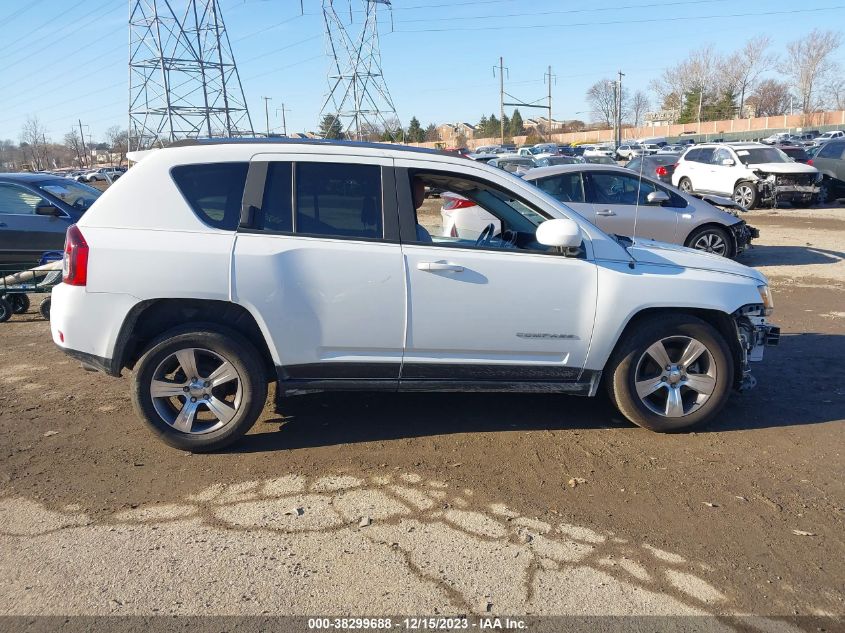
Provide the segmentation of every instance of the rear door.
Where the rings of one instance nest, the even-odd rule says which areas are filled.
[[[41,196],[27,187],[11,183],[0,183],[0,262],[9,263],[37,263],[42,253],[51,250],[63,250],[65,233],[70,222],[67,216],[60,217],[36,215],[37,206],[51,204]]]
[[[678,218],[678,209],[648,202],[647,195],[658,190],[669,193],[667,189],[658,186],[650,180],[620,171],[609,171],[585,171],[587,199],[593,207],[596,224],[607,233],[632,237],[637,236],[674,243],[676,234]],[[673,198],[670,194],[670,205]]]
[[[232,288],[233,299],[261,317],[265,334],[272,343],[279,378],[290,384],[326,381],[366,382],[395,385],[399,375],[405,335],[405,281],[398,227],[392,159],[359,156],[351,157],[326,154],[257,154],[250,166],[241,221],[234,248]]]
[[[582,174],[580,171],[568,171],[531,180],[530,181],[540,189],[574,210],[591,222],[595,224],[595,214],[593,206],[586,199]]]

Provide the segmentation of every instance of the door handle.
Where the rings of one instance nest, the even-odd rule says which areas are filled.
[[[605,210],[600,210],[595,213],[599,216],[613,216],[617,214],[612,210],[610,209],[603,209]]]
[[[464,268],[463,266],[441,262],[417,262],[417,269],[422,271],[435,272],[439,271],[448,272],[463,272]]]

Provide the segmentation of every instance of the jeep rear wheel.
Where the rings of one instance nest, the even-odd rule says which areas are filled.
[[[707,323],[690,315],[667,315],[644,322],[622,343],[609,364],[607,388],[612,401],[624,416],[638,426],[661,432],[683,429],[712,419],[726,403],[733,380],[734,368],[728,345],[720,333]]]
[[[138,412],[150,428],[166,443],[173,447],[198,452],[218,450],[233,443],[250,429],[262,411],[267,396],[267,387],[259,354],[251,344],[234,332],[180,328],[166,333],[151,345],[138,362],[133,377],[133,401]]]
[[[692,184],[689,178],[684,177],[680,179],[678,186],[681,191],[688,194],[692,194],[693,190]]]

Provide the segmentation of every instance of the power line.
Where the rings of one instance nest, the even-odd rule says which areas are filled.
[[[644,19],[627,19],[607,21],[599,21],[576,23],[529,25],[505,25],[497,26],[438,28],[426,29],[396,30],[395,33],[418,33],[441,32],[468,31],[526,30],[531,29],[565,28],[589,26],[605,26],[623,24],[633,24],[656,23],[699,20],[784,15],[828,11],[845,9],[845,5],[837,5],[829,7],[776,11],[761,11],[745,13],[697,16],[671,17],[664,17]]]
[[[5,26],[10,22],[26,12],[34,8],[45,0],[34,0],[32,3],[25,7],[21,8],[2,18],[0,18],[0,22]]]
[[[633,4],[592,8],[559,10],[536,12],[524,12],[505,14],[492,14],[473,16],[461,16],[461,19],[487,19],[521,17],[539,17],[553,15],[585,13],[604,12],[609,11],[658,7],[662,8],[674,6],[680,6],[709,4],[729,2],[734,0],[679,0],[674,2],[653,2],[645,4]],[[431,17],[395,21],[398,23],[431,22]],[[438,18],[451,20],[456,18],[450,17]]]
[[[74,11],[79,7],[86,3],[86,0],[81,0],[64,11],[54,16],[38,27],[29,31],[21,37],[0,47],[0,52],[4,51],[25,40],[31,40],[32,35],[43,29],[68,14]],[[71,23],[71,25],[82,20],[90,14],[100,10],[104,7],[100,6],[95,9],[95,10]]]

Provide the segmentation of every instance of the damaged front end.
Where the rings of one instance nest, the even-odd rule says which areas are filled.
[[[761,202],[775,206],[780,202],[811,204],[818,195],[822,175],[818,173],[772,173],[759,170],[754,170],[757,181],[757,187]]]
[[[732,314],[737,334],[739,346],[739,371],[736,377],[735,386],[739,392],[747,391],[756,387],[756,379],[751,373],[749,363],[762,360],[765,347],[778,345],[780,337],[780,328],[769,323],[766,317],[772,313],[773,305],[768,286],[763,285],[758,287],[763,303],[745,305]]]

